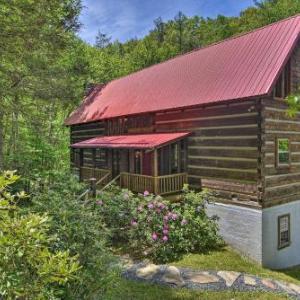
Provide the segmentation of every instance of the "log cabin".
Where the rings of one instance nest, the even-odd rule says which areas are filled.
[[[66,119],[65,124],[70,127],[71,165],[82,180],[93,177],[105,183],[117,177],[121,186],[136,192],[148,191],[164,195],[180,191],[186,182],[196,189],[209,188],[216,193],[215,203],[208,203],[208,214],[219,216],[220,232],[229,244],[265,266],[280,269],[300,264],[300,112],[293,118],[288,116],[286,98],[289,94],[297,92],[300,84],[300,15],[290,18],[188,53],[184,54],[105,84],[99,84],[90,89],[81,105]]]

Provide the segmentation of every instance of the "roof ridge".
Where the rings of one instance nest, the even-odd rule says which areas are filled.
[[[173,60],[177,58],[192,54],[193,53],[199,51],[227,42],[255,32],[257,32],[266,28],[295,18],[300,17],[300,13],[294,15],[284,19],[279,20],[275,22],[253,29],[249,31],[237,34],[227,38],[202,47],[199,47],[191,50],[187,52],[178,54],[168,59],[154,64],[128,74],[112,80],[107,82],[105,85],[106,85],[112,82],[117,81],[123,78],[128,77],[129,77],[143,71],[154,67],[168,62]]]

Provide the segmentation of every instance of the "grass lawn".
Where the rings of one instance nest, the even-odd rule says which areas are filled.
[[[229,292],[193,291],[185,289],[168,288],[150,284],[130,281],[120,279],[115,289],[108,295],[107,299],[135,299],[140,300],[179,299],[187,300],[198,299],[210,300],[243,299],[262,299],[267,300],[288,299],[288,296],[259,292]],[[179,267],[184,267],[205,270],[226,270],[242,272],[256,275],[260,277],[272,278],[283,281],[296,283],[300,285],[300,267],[281,271],[273,271],[262,267],[258,264],[242,256],[230,248],[227,247],[219,251],[213,251],[206,254],[195,254],[185,255],[181,260],[169,264]]]

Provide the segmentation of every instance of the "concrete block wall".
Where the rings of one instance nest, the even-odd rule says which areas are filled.
[[[207,205],[207,213],[209,216],[216,215],[219,217],[219,222],[220,234],[224,237],[225,242],[241,253],[258,262],[258,263],[262,263],[262,211],[258,209],[247,208],[239,206],[216,203]]]

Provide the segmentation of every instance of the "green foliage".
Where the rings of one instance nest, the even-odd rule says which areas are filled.
[[[127,250],[139,256],[146,256],[158,262],[167,262],[179,259],[183,254],[193,252],[204,252],[212,249],[216,249],[224,244],[218,234],[218,228],[215,218],[210,218],[206,215],[205,208],[205,201],[209,199],[210,195],[207,191],[196,193],[185,188],[183,200],[178,203],[172,203],[160,197],[151,195],[146,192],[142,195],[135,196],[127,190],[119,190],[115,187],[112,191],[106,192],[100,195],[100,199],[96,201],[100,212],[106,224],[112,231],[112,242],[126,244]]]
[[[50,233],[51,219],[47,214],[36,214],[30,213],[22,215],[18,206],[19,202],[28,197],[24,193],[12,194],[8,191],[9,187],[20,178],[12,172],[5,172],[0,178],[0,275],[1,279],[0,284],[0,294],[8,299],[14,299],[18,298],[27,299],[58,299],[63,291],[63,286],[77,279],[76,276],[80,268],[77,256],[70,255],[69,251],[53,251],[52,244],[57,242],[57,238],[54,234]]]
[[[85,202],[76,199],[76,195],[82,193],[83,185],[78,183],[76,179],[69,174],[56,172],[55,174],[50,174],[52,179],[51,182],[44,186],[43,192],[38,187],[32,191],[34,195],[28,210],[40,213],[47,213],[52,219],[51,225],[49,229],[51,233],[56,234],[57,240],[51,244],[56,251],[69,251],[71,255],[77,255],[81,268],[78,272],[78,280],[68,285],[65,291],[65,297],[68,299],[95,299],[106,292],[114,283],[117,272],[117,268],[113,266],[115,261],[105,244],[108,231],[103,225],[102,219],[97,210],[94,202]]]
[[[297,94],[293,94],[288,96],[286,100],[288,104],[289,108],[287,112],[288,116],[292,118],[296,116],[297,112],[299,112],[300,108],[300,96],[299,91]]]

